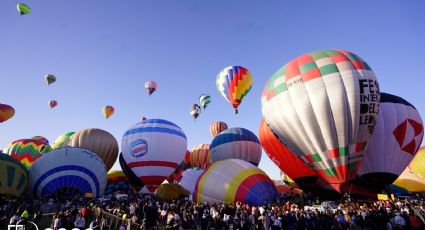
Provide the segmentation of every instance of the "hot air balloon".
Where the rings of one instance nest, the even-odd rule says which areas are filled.
[[[55,100],[49,100],[48,105],[49,103],[50,108],[53,108],[57,106],[58,104],[59,103]]]
[[[346,183],[355,177],[368,142],[373,132],[379,110],[379,87],[374,73],[366,62],[356,55],[352,53],[340,50],[324,50],[303,55],[291,61],[279,70],[268,80],[262,94],[262,112],[266,122],[284,144],[295,154],[300,157],[322,177],[339,191],[343,192],[347,190]]]
[[[202,94],[199,98],[199,105],[205,110],[208,105],[211,101],[211,96],[210,96],[206,94]]]
[[[250,90],[252,88],[253,80],[251,73],[245,68],[241,66],[228,66],[221,71],[217,76],[216,81],[216,86],[219,92],[234,108],[235,115],[238,113],[238,107],[242,101],[242,100],[247,94]]]
[[[146,120],[147,118],[144,116],[143,116],[139,119],[142,121]]]
[[[190,111],[190,115],[195,119],[197,119],[197,118],[200,114],[201,113],[201,109],[199,105],[195,104],[194,103],[191,107]]]
[[[417,152],[415,156],[409,165],[409,168],[422,177],[425,178],[425,147],[421,147]]]
[[[0,123],[2,123],[8,120],[14,116],[15,112],[14,108],[12,106],[5,104],[1,104],[0,102]]]
[[[56,77],[55,76],[51,74],[47,74],[46,76],[45,74],[45,80],[48,85],[49,85],[55,82],[56,81]]]
[[[123,172],[129,180],[130,184],[138,190],[142,189],[145,186],[134,173],[129,167],[125,161],[122,155],[122,153],[120,153],[119,156],[119,161],[121,168]]]
[[[259,139],[262,146],[269,157],[283,172],[291,178],[298,184],[302,187],[308,187],[314,185],[318,177],[314,170],[307,166],[307,164],[299,158],[286,147],[282,144],[278,138],[270,129],[264,120],[262,119],[259,130]]]
[[[74,147],[79,147],[87,149],[97,154],[103,161],[107,169],[107,170],[111,169],[115,162],[118,156],[119,150],[118,142],[113,135],[106,131],[101,129],[92,128],[86,129],[76,132],[72,137],[68,145]]]
[[[232,159],[232,158],[245,160],[257,166],[261,160],[262,150],[260,143],[257,136],[249,130],[242,128],[231,128],[222,132],[215,137],[210,145],[211,157],[212,162],[228,159]]]
[[[236,202],[246,203],[252,205],[263,205],[271,203],[274,199],[278,198],[278,194],[272,180],[262,170],[251,164],[245,161],[237,159],[229,159],[213,163],[203,175],[199,178],[194,192],[193,193],[193,200],[198,203],[206,202],[217,203],[223,202],[232,204]]]
[[[113,114],[115,110],[113,106],[108,105],[102,108],[102,112],[105,118],[107,119]]]
[[[67,146],[71,140],[72,136],[76,133],[74,132],[67,132],[63,134],[62,134],[56,138],[55,142],[51,145],[52,149],[54,149],[62,147]]]
[[[20,197],[26,189],[28,180],[28,172],[24,165],[15,159],[8,155],[4,154],[0,154],[0,171],[3,173],[0,173],[0,194],[2,195]]]
[[[409,191],[410,192],[425,192],[425,178],[421,176],[411,169],[412,168],[407,167],[394,183],[394,185],[398,186]]]
[[[408,165],[412,160],[419,148],[423,138],[423,125],[421,117],[419,113],[414,106],[402,98],[397,96],[381,92],[380,105],[380,110],[376,126],[374,132],[366,150],[360,167],[357,174],[361,177],[359,183],[364,186],[368,185],[370,187],[381,189],[385,186],[392,184]]]
[[[42,136],[34,136],[29,139],[37,140],[43,142],[48,145],[49,143],[49,142],[47,138]]]
[[[18,140],[12,142],[8,147],[5,153],[9,154],[10,156],[19,161],[27,168],[30,168],[42,155],[51,150],[50,146],[46,142],[42,140],[32,139],[24,139]]]
[[[221,132],[228,129],[228,127],[226,123],[221,121],[213,121],[215,122],[211,122],[209,126],[209,130],[212,136],[214,137],[218,135]]]
[[[196,167],[200,168],[204,170],[213,162],[211,162],[210,151],[210,145],[208,144],[201,144],[193,147],[190,154],[190,158],[189,165],[192,167]]]
[[[189,192],[184,189],[183,187],[178,184],[161,184],[158,188],[156,192],[157,197],[161,200],[166,201],[170,201],[178,199],[180,197],[189,195]]]
[[[105,191],[105,195],[117,193],[123,193],[130,194],[134,192],[135,192],[123,171],[117,170],[112,170],[108,172],[107,177],[107,183]]]
[[[161,119],[148,119],[130,127],[125,133],[123,137],[121,147],[123,159],[125,163],[128,167],[148,188],[152,192],[178,167],[186,152],[187,148],[187,142],[185,134],[180,127],[169,121]]]
[[[33,165],[29,170],[29,186],[28,193],[33,197],[39,197],[48,196],[56,194],[75,196],[77,194],[83,195],[90,194],[94,197],[98,197],[104,193],[107,182],[107,175],[106,168],[101,158],[91,151],[82,148],[70,147],[62,147],[45,154],[37,161]]]
[[[193,167],[183,171],[181,178],[178,184],[180,185],[191,194],[194,192],[196,185],[197,182],[199,178],[204,172],[205,171],[199,168]]]
[[[145,84],[145,88],[149,96],[154,92],[156,91],[157,87],[157,83],[153,81],[147,81]]]
[[[18,3],[17,5],[17,9],[21,16],[22,15],[26,15],[30,13],[31,12],[31,8],[27,5],[23,3]]]

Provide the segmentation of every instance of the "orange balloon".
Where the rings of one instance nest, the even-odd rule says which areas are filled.
[[[0,102],[0,123],[1,123],[9,119],[14,116],[15,112],[14,108],[12,106],[5,104],[1,104]]]

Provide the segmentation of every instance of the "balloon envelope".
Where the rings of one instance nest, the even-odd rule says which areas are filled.
[[[182,187],[178,184],[161,184],[158,188],[156,192],[157,197],[161,200],[168,201],[175,200],[180,197],[189,195],[189,193]]]
[[[107,119],[113,114],[115,110],[113,106],[110,106],[108,105],[102,108],[102,112],[105,118]]]
[[[68,145],[71,139],[75,132],[67,132],[63,134],[62,134],[56,138],[55,142],[51,145],[52,149],[54,149],[66,146]]]
[[[407,167],[394,183],[396,185],[411,192],[425,192],[425,178],[421,176],[408,167]]]
[[[51,74],[47,74],[46,76],[45,74],[45,80],[48,85],[49,85],[55,82],[56,81],[56,77],[55,76]]]
[[[59,103],[55,100],[50,100],[48,103],[51,109],[52,108],[53,108],[57,106],[58,104]]]
[[[204,170],[213,162],[211,162],[210,151],[210,145],[208,144],[201,144],[193,147],[191,152],[190,155],[190,160],[189,165],[192,167],[196,167],[200,168]]]
[[[23,15],[29,14],[31,12],[31,8],[26,4],[22,3],[18,3],[17,5],[17,9],[20,14]]]
[[[123,193],[129,194],[133,192],[133,190],[132,186],[123,171],[119,170],[112,170],[108,172],[107,177],[107,183],[105,191],[105,194]]]
[[[199,104],[202,108],[206,109],[206,108],[211,101],[211,96],[210,96],[206,94],[202,94],[199,98]]]
[[[221,121],[213,121],[215,122],[211,122],[209,126],[209,130],[212,136],[214,137],[218,135],[221,132],[228,129],[228,127],[226,123]]]
[[[262,113],[267,123],[283,143],[295,154],[300,157],[322,177],[331,184],[339,191],[348,190],[346,183],[355,177],[363,157],[363,153],[373,132],[379,110],[379,87],[374,73],[366,62],[356,55],[352,53],[340,50],[325,50],[302,55],[294,59],[280,69],[268,80],[262,94]]]
[[[26,168],[30,168],[42,155],[51,150],[50,146],[46,142],[42,140],[32,139],[23,139],[21,140],[17,140],[12,142],[7,148],[6,153],[15,159],[21,162]]]
[[[0,103],[0,123],[2,123],[8,120],[14,116],[15,112],[14,108],[13,107],[9,105],[3,104]]]
[[[425,147],[421,147],[417,152],[415,156],[411,162],[410,161],[409,168],[410,168],[416,173],[422,177],[425,178]]]
[[[156,82],[152,81],[147,81],[145,84],[145,89],[147,92],[149,96],[154,92],[156,91],[157,87],[158,87]]]
[[[10,196],[20,197],[26,189],[28,180],[28,172],[24,165],[15,159],[10,156],[6,154],[0,153],[0,194]]]
[[[191,194],[194,192],[196,185],[197,182],[200,177],[205,171],[199,168],[193,167],[195,168],[190,168],[184,171],[183,171],[181,179],[179,183],[178,184],[180,185]]]

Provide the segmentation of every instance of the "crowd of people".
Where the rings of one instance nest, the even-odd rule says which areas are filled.
[[[308,206],[288,200],[260,206],[254,206],[240,203],[232,204],[211,204],[207,203],[197,204],[191,202],[186,198],[170,201],[160,201],[153,195],[149,195],[129,197],[125,199],[117,199],[113,197],[109,199],[88,199],[80,197],[72,199],[61,199],[19,200],[7,198],[0,198],[0,229],[7,229],[8,225],[26,223],[30,221],[40,226],[49,227],[53,229],[88,229],[116,230],[135,229],[256,229],[272,230],[277,229],[293,230],[298,229],[336,229],[340,230],[351,229],[355,230],[378,229],[386,230],[397,229],[425,229],[425,199],[397,199],[393,201],[349,201],[343,200],[334,207],[319,206],[315,205]],[[27,229],[32,229],[29,224]]]

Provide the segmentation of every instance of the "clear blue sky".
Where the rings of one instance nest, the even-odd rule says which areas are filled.
[[[416,106],[421,114],[425,113],[425,98],[423,92],[425,61],[425,1],[338,1],[292,1],[212,0],[208,1],[164,0],[140,1],[70,0],[66,1],[48,0],[39,1],[29,0],[25,2],[33,8],[30,15],[20,16],[15,9],[18,1],[0,0],[0,102],[12,105],[17,110],[14,118],[0,125],[0,149],[12,140],[39,135],[45,136],[52,142],[60,133],[94,127],[104,129],[112,133],[120,144],[122,135],[129,126],[138,121],[140,116],[169,119],[179,125],[187,135],[189,150],[194,144],[210,143],[212,139],[208,130],[208,124],[214,120],[223,120],[233,127],[245,127],[256,133],[261,119],[261,91],[267,79],[280,67],[298,55],[316,50],[336,48],[354,52],[366,60],[376,73],[383,91],[401,96]],[[247,67],[254,76],[254,86],[241,105],[239,114],[234,116],[232,107],[224,100],[215,88],[216,74],[227,65],[241,65]],[[212,103],[195,123],[189,114],[189,108],[202,92],[212,95]],[[273,178],[279,178],[279,171],[264,154],[260,166]],[[159,85],[157,92],[149,98],[143,88],[146,80],[155,80]],[[106,121],[102,115],[101,108],[108,103],[116,108],[115,114]],[[46,73],[55,74],[59,80],[48,88],[43,79]],[[51,99],[56,99],[59,105],[51,111],[46,102]]]

